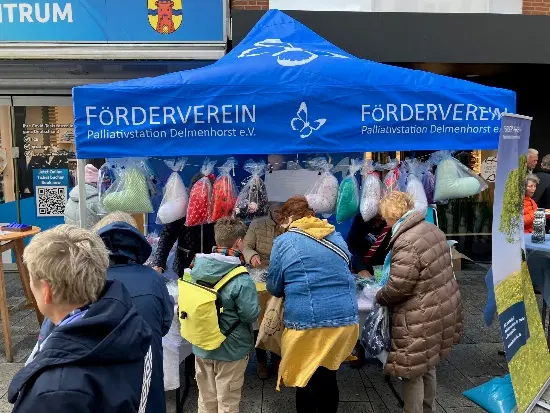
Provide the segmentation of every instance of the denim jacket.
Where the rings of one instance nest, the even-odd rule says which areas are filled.
[[[339,327],[358,324],[358,312],[355,281],[344,259],[320,243],[301,234],[288,232],[275,239],[271,257],[269,275],[267,281],[267,287],[270,293],[277,297],[284,297],[285,301],[284,314],[284,322],[286,327],[291,329],[300,330],[328,327]],[[336,244],[351,258],[346,244],[340,233],[332,232],[324,238]]]

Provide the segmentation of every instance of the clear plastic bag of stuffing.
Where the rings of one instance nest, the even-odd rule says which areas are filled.
[[[364,222],[368,222],[376,216],[378,215],[379,203],[383,196],[382,185],[379,174],[375,167],[373,160],[368,160],[363,167],[362,174],[362,186],[361,193],[360,212]]]
[[[115,180],[102,196],[102,204],[106,211],[110,212],[119,211],[130,213],[153,213],[153,207],[151,201],[150,190],[153,185],[149,180],[151,177],[151,171],[145,158],[125,158],[118,160],[114,166],[114,170]]]
[[[435,180],[434,201],[440,201],[469,197],[480,193],[488,188],[488,184],[479,176],[452,156],[450,151],[440,151],[433,154],[430,159],[433,164],[437,165],[435,176]]]
[[[422,176],[421,180],[424,188],[428,204],[434,204],[435,177],[432,171],[433,166],[430,161],[422,163]]]
[[[98,185],[97,187],[98,191],[98,195],[100,203],[102,203],[102,200],[105,193],[110,187],[116,178],[114,166],[109,160],[105,160],[107,161],[99,168],[98,175]]]
[[[206,158],[201,169],[202,178],[197,181],[192,187],[190,192],[187,212],[186,225],[188,227],[208,224],[211,213],[212,205],[212,197],[213,187],[212,183],[213,179],[212,175],[216,162]]]
[[[267,281],[267,277],[269,273],[269,269],[264,267],[265,268],[250,268],[248,271],[250,276],[256,284],[257,283],[264,283]]]
[[[166,166],[170,168],[172,172],[168,179],[164,189],[164,194],[157,213],[156,224],[169,224],[186,216],[189,197],[187,189],[181,177],[178,172],[182,170],[186,166],[187,158],[182,159],[166,160],[165,161]]]
[[[336,217],[338,224],[354,218],[359,213],[360,201],[359,185],[356,176],[357,172],[361,170],[363,164],[361,160],[357,159],[351,159],[348,174],[342,181],[339,187],[336,211]]]
[[[308,201],[310,207],[318,214],[334,214],[337,204],[339,184],[337,178],[331,172],[333,165],[328,162],[324,157],[319,157],[311,160],[308,163],[309,168],[313,170],[319,171],[319,177],[312,187],[306,192],[305,196]]]
[[[213,196],[211,214],[208,222],[213,223],[222,218],[231,216],[237,200],[237,189],[232,174],[234,175],[234,170],[237,165],[237,161],[233,158],[228,158],[226,162],[219,168],[219,175],[213,186]]]
[[[389,308],[375,304],[372,310],[368,313],[360,339],[361,343],[365,350],[365,354],[366,358],[379,358],[380,355],[390,350],[391,341],[390,334],[390,329]]]
[[[358,304],[359,311],[371,311],[376,303],[376,296],[377,292],[381,289],[380,285],[373,281],[368,282],[364,283],[362,289],[357,292],[357,296]]]
[[[415,204],[415,210],[419,212],[424,215],[427,213],[428,203],[424,187],[421,181],[422,171],[422,165],[420,161],[415,159],[407,162],[409,175],[407,176],[406,191],[413,199]]]
[[[244,164],[244,169],[251,174],[238,195],[234,211],[236,217],[246,221],[250,221],[256,218],[267,216],[269,212],[268,195],[265,184],[261,177],[265,175],[267,166],[264,161],[257,162],[250,160]]]
[[[384,184],[386,194],[387,193],[397,190],[399,190],[398,184],[399,176],[399,161],[396,159],[390,161],[381,167],[386,170],[389,171],[386,175],[383,182]]]

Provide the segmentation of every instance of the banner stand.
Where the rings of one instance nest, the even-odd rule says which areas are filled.
[[[527,163],[530,129],[532,118],[519,115],[505,113],[502,117],[498,154],[494,201],[493,226],[492,236],[493,242],[492,268],[494,289],[500,327],[500,331],[519,413],[528,413],[538,406],[550,411],[549,405],[539,399],[550,384],[550,355],[540,314],[526,260],[523,209],[527,171]]]

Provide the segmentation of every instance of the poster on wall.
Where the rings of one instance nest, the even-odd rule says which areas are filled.
[[[493,243],[492,261],[494,288],[501,333],[519,413],[530,412],[536,404],[541,394],[550,382],[550,356],[538,307],[524,253],[523,212],[523,203],[527,170],[527,155],[531,118],[507,114],[503,116],[498,152],[498,161],[496,175],[494,213],[492,237]]]
[[[16,144],[21,155],[18,160],[18,166],[20,198],[24,199],[36,196],[34,184],[34,170],[47,169],[67,169],[69,160],[75,158],[73,121],[72,108],[56,106],[26,106],[26,107],[14,107]]]
[[[68,169],[33,169],[33,185],[35,190],[36,212],[36,217],[60,217],[64,215],[65,206],[67,201],[67,196],[69,181],[69,173]]]

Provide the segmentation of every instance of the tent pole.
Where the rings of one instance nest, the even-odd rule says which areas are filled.
[[[79,207],[80,227],[85,228],[87,208],[86,210],[86,202],[85,173],[85,159],[77,159],[77,179],[79,202]]]

